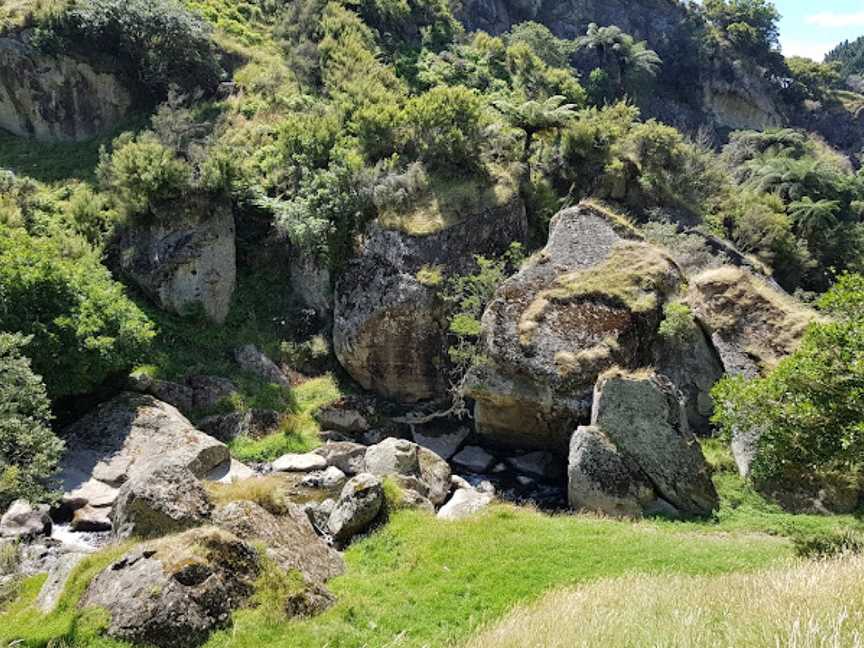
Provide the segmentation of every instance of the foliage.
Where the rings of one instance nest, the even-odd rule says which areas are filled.
[[[864,300],[863,281],[860,275],[843,275],[821,303],[833,319],[811,324],[800,348],[764,377],[749,380],[739,377],[727,377],[716,386],[713,393],[717,406],[714,420],[727,435],[738,429],[761,430],[753,472],[754,478],[761,480],[780,479],[795,474],[855,473],[864,461],[864,420],[862,416],[862,399],[864,395],[864,321],[862,317]]]
[[[828,53],[825,60],[830,63],[835,62],[840,64],[840,74],[843,78],[847,78],[852,75],[864,75],[864,35],[853,41],[845,41],[837,46]]]
[[[404,143],[416,152],[416,156],[431,170],[446,175],[456,175],[470,173],[478,168],[480,163],[480,147],[482,139],[482,105],[479,94],[462,86],[435,88],[409,101],[405,109],[405,121],[407,133]]]
[[[685,343],[692,339],[696,331],[696,326],[695,319],[691,310],[686,304],[675,302],[670,302],[664,306],[664,318],[659,327],[658,331],[660,335],[668,340],[678,343]]]
[[[570,67],[570,60],[576,50],[576,44],[572,41],[556,38],[546,26],[536,22],[529,21],[514,25],[505,36],[507,44],[526,43],[536,55],[547,65],[552,68],[566,69]]]
[[[818,63],[803,57],[792,57],[785,60],[793,79],[793,86],[787,89],[787,95],[791,94],[793,99],[808,99],[816,101],[822,101],[828,98],[831,91],[837,88],[841,79],[840,63]]]
[[[51,26],[55,38],[61,40],[56,46],[65,48],[78,46],[82,43],[91,44],[119,59],[143,86],[157,97],[166,95],[170,84],[175,84],[186,90],[198,88],[212,92],[219,80],[221,72],[211,38],[211,27],[197,15],[189,11],[177,0],[83,0],[59,16]]]
[[[47,479],[51,476],[62,453],[63,443],[55,436],[50,427],[51,415],[50,405],[42,379],[32,372],[29,361],[23,354],[29,339],[0,332],[0,510],[5,510],[15,499],[23,498],[33,502],[44,500],[48,495]]]
[[[448,331],[452,342],[448,350],[450,359],[454,366],[454,384],[459,384],[462,378],[472,366],[485,361],[478,345],[481,326],[481,318],[487,305],[492,299],[498,287],[502,284],[509,274],[520,267],[524,257],[521,244],[513,242],[506,253],[496,260],[480,256],[475,257],[476,270],[473,274],[457,275],[447,278],[442,297],[449,306],[450,312]]]
[[[33,237],[20,229],[0,226],[0,329],[34,336],[30,348],[35,371],[43,377],[51,398],[89,392],[108,377],[129,368],[140,359],[154,335],[152,325],[142,312],[127,298],[121,286],[112,280],[110,273],[100,262],[99,256],[80,240],[64,237]]]
[[[705,16],[731,44],[744,53],[763,58],[779,45],[779,26],[780,14],[771,0],[706,0],[703,4]]]
[[[642,76],[654,77],[663,61],[655,52],[648,48],[646,41],[637,41],[630,35],[624,32],[617,26],[600,26],[592,22],[588,27],[586,34],[575,40],[576,50],[585,50],[595,53],[600,63],[601,69],[609,74],[618,97],[622,96],[628,84]]]

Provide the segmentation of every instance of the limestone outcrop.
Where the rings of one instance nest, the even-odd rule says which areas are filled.
[[[48,142],[62,142],[83,141],[108,132],[128,115],[133,104],[133,97],[126,82],[113,70],[99,66],[93,62],[63,54],[47,55],[30,45],[25,35],[19,34],[0,38],[0,127],[16,135]]]
[[[200,308],[213,322],[222,323],[227,318],[236,284],[236,255],[234,215],[228,205],[200,196],[191,196],[183,201],[160,206],[156,215],[146,222],[133,222],[123,229],[112,247],[110,262],[124,276],[133,282],[163,310],[183,315]]]
[[[347,372],[362,386],[389,398],[409,402],[432,398],[446,394],[446,346],[444,340],[446,328],[443,305],[438,296],[438,286],[423,284],[416,275],[423,267],[436,268],[444,275],[468,271],[475,254],[497,255],[505,251],[512,241],[523,241],[528,233],[524,206],[515,198],[502,206],[490,208],[436,233],[420,236],[385,228],[376,222],[369,226],[360,252],[341,275],[336,288],[333,341],[335,355]]]
[[[574,429],[589,417],[596,378],[613,365],[632,368],[649,365],[663,306],[683,281],[675,262],[661,250],[642,241],[613,215],[588,202],[559,213],[552,221],[548,245],[524,265],[521,271],[502,285],[482,318],[482,352],[488,361],[472,371],[467,380],[467,394],[476,401],[475,416],[477,431],[494,443],[518,448],[564,450]]]

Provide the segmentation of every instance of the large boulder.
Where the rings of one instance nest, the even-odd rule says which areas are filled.
[[[198,428],[222,442],[228,443],[239,437],[245,437],[253,439],[260,439],[278,431],[282,416],[274,410],[258,409],[254,409],[246,411],[229,413],[231,414],[209,416],[198,422]]]
[[[236,284],[236,256],[234,216],[229,204],[196,195],[191,195],[182,200],[154,207],[155,214],[146,222],[134,222],[123,228],[111,247],[110,263],[124,276],[130,279],[163,310],[183,315],[200,308],[214,322],[223,323],[227,317]]]
[[[447,390],[446,371],[441,370],[447,365],[445,308],[438,295],[439,286],[417,277],[423,268],[435,268],[445,275],[464,273],[470,269],[475,255],[482,254],[495,256],[505,251],[512,241],[524,240],[528,231],[524,207],[516,196],[500,205],[494,205],[438,232],[420,235],[385,228],[376,222],[369,226],[360,251],[340,277],[336,287],[333,342],[336,357],[349,374],[366,389],[397,400],[409,402],[443,396]]]
[[[743,268],[726,266],[701,273],[691,281],[687,300],[707,330],[726,373],[752,378],[762,375],[797,348],[807,326],[816,316],[814,312],[796,301],[766,280]],[[741,475],[748,476],[757,451],[761,430],[741,429],[734,432],[732,440],[732,450]]]
[[[168,381],[155,378],[144,373],[133,373],[127,381],[127,388],[131,391],[150,395],[176,407],[183,413],[188,414],[210,410],[218,405],[222,401],[237,393],[237,387],[230,380],[216,376],[204,376],[200,375],[188,376],[181,382]]]
[[[113,506],[111,516],[115,534],[122,539],[132,536],[147,538],[159,537],[203,525],[209,518],[213,508],[206,490],[187,467],[176,463],[164,462],[137,474],[120,488],[118,497]]]
[[[89,506],[99,509],[109,509],[117,498],[120,486],[165,460],[187,467],[197,479],[204,479],[221,466],[229,465],[231,460],[227,446],[198,430],[175,408],[150,396],[130,393],[123,393],[99,407],[63,431],[67,444],[67,451],[60,465],[59,479],[62,487],[64,505],[73,511]]]
[[[367,473],[361,473],[350,480],[346,483],[329,517],[327,529],[337,543],[345,544],[354,536],[365,531],[378,519],[384,508],[384,495],[381,481],[374,475]]]
[[[347,475],[352,476],[361,473],[365,471],[365,455],[368,447],[353,442],[344,441],[340,442],[328,442],[313,451],[324,458],[328,466],[337,468]]]
[[[16,500],[0,519],[0,538],[26,539],[51,534],[52,523],[47,506],[32,505],[27,500]]]
[[[597,383],[592,414],[592,427],[578,429],[571,440],[569,475],[570,482],[569,495],[571,506],[578,509],[590,509],[609,514],[630,514],[659,512],[665,510],[683,517],[710,515],[719,503],[699,442],[689,430],[680,394],[666,378],[647,371],[630,373],[614,370],[604,374]]]
[[[562,211],[552,220],[548,245],[524,265],[521,271],[501,285],[482,319],[482,351],[488,361],[470,373],[466,382],[467,395],[474,399],[477,431],[495,444],[525,449],[564,450],[575,427],[588,419],[596,377],[614,365],[633,369],[650,363],[663,305],[683,280],[675,262],[661,250],[644,242],[622,219],[591,203]]]
[[[263,543],[266,547],[268,555],[285,571],[298,570],[309,583],[321,583],[344,572],[344,563],[340,555],[332,549],[316,534],[306,513],[298,507],[290,505],[285,515],[276,516],[254,503],[247,501],[238,501],[221,506],[214,511],[212,518],[214,524],[247,541]]]
[[[453,494],[451,498],[437,513],[437,518],[448,520],[457,520],[472,516],[488,506],[494,499],[493,495],[470,488],[459,488]]]
[[[110,131],[129,114],[133,99],[126,83],[112,69],[63,54],[48,55],[31,46],[24,36],[0,38],[0,127],[18,136],[29,137],[42,141],[82,141]]]
[[[710,334],[713,347],[718,351],[725,373],[755,377],[774,367],[779,361],[797,348],[807,326],[815,317],[815,313],[761,277],[743,268],[724,266],[706,271],[692,279],[688,296],[689,303]]]
[[[94,578],[81,600],[81,607],[97,607],[103,609],[110,619],[106,632],[108,636],[117,640],[166,648],[187,648],[203,644],[213,630],[229,626],[231,612],[241,606],[253,592],[254,583],[261,571],[261,558],[253,547],[229,532],[206,527],[137,546]]]

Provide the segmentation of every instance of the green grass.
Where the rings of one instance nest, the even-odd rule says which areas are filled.
[[[98,636],[105,625],[105,617],[96,610],[82,610],[78,608],[78,602],[95,576],[130,549],[130,544],[126,543],[99,552],[85,558],[74,570],[54,611],[47,615],[40,614],[35,607],[35,600],[47,576],[41,575],[25,580],[18,598],[0,616],[0,646],[5,647],[11,645],[33,647],[72,645],[100,648],[121,645]],[[15,641],[24,638],[23,644]]]
[[[110,133],[84,142],[68,143],[59,142],[51,143],[18,137],[0,128],[0,168],[8,169],[19,175],[26,175],[43,182],[55,182],[73,180],[92,182],[95,178],[95,170],[99,160],[99,151],[101,146],[108,146],[115,137],[124,131],[136,131],[143,127],[146,120],[145,116],[138,115],[131,118]]]
[[[338,399],[341,394],[339,387],[331,375],[308,380],[290,391],[294,411],[286,417],[281,430],[258,440],[239,436],[228,445],[233,456],[243,462],[269,461],[287,453],[306,453],[321,444],[318,435],[320,428],[312,415],[317,409]]]
[[[387,526],[369,538],[351,547],[347,553],[348,573],[329,584],[339,603],[326,613],[309,621],[271,623],[255,610],[243,610],[235,615],[235,628],[215,634],[207,645],[211,648],[239,648],[275,645],[296,647],[403,646],[442,646],[465,639],[482,624],[499,617],[516,603],[537,598],[550,588],[578,584],[633,572],[707,574],[752,570],[773,564],[791,555],[788,542],[766,536],[679,533],[674,531],[659,532],[655,526],[573,516],[550,517],[525,509],[499,505],[478,517],[460,522],[445,522],[419,512],[398,511]]]

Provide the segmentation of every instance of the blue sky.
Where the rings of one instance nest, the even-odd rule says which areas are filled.
[[[824,0],[820,1],[802,0],[774,0],[783,18],[780,26],[783,51],[786,56],[798,55],[821,60],[825,54],[838,43],[847,39],[852,40],[864,34],[864,0]]]

